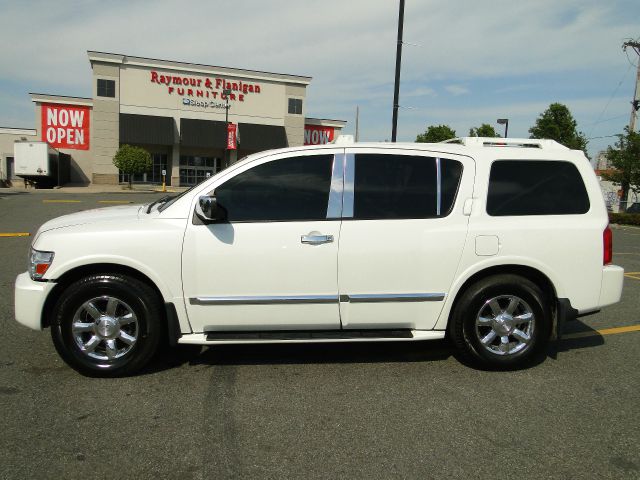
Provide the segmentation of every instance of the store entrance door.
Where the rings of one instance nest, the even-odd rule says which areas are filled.
[[[214,175],[221,170],[221,159],[214,157],[206,157],[186,155],[182,155],[180,158],[180,186],[192,186],[197,184],[209,177]]]

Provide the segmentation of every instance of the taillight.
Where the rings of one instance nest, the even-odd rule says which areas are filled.
[[[611,227],[608,224],[603,233],[603,265],[606,265],[612,262],[613,250],[613,243]]]

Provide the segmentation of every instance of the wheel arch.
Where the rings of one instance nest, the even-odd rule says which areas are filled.
[[[164,297],[161,291],[153,280],[142,272],[132,267],[120,264],[112,263],[95,263],[75,267],[61,275],[56,281],[55,287],[50,291],[44,304],[41,315],[41,322],[42,328],[48,328],[51,324],[51,317],[56,303],[60,295],[69,285],[78,280],[89,275],[113,273],[122,274],[132,277],[149,285],[155,292],[163,304],[165,303]]]
[[[456,305],[460,298],[469,287],[475,283],[485,278],[496,275],[505,274],[512,274],[521,276],[531,281],[540,287],[546,298],[551,299],[552,317],[555,317],[555,312],[558,295],[556,287],[551,279],[543,272],[535,267],[519,264],[501,264],[487,267],[474,273],[465,280],[456,290],[453,300],[448,302],[442,312],[438,324],[437,329],[446,329]]]

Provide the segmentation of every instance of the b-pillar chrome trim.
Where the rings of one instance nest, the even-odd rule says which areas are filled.
[[[345,154],[345,162],[344,185],[343,203],[342,218],[353,218],[354,214],[354,192],[355,170],[355,154]]]
[[[340,219],[342,215],[343,205],[344,171],[346,158],[345,154],[336,154],[333,161],[331,182],[328,207],[326,219]]]

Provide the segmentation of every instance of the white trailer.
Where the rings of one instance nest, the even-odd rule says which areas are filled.
[[[35,183],[37,187],[50,187],[63,184],[69,181],[69,156],[58,151],[45,142],[15,142],[14,147],[15,175]]]

